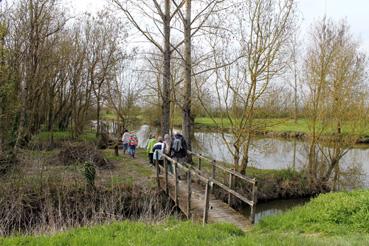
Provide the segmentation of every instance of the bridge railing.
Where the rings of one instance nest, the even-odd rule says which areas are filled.
[[[187,211],[185,211],[187,218],[191,218],[191,205],[192,183],[192,177],[196,177],[200,181],[206,185],[205,190],[205,197],[203,219],[204,224],[208,222],[209,198],[210,191],[210,187],[211,183],[209,178],[205,177],[189,167],[188,165],[179,162],[175,160],[164,154],[163,153],[164,160],[163,167],[159,165],[158,161],[156,161],[156,169],[157,183],[160,190],[160,186],[161,188],[160,181],[160,174],[162,170],[164,174],[164,184],[165,192],[169,195],[169,176],[172,176],[174,179],[174,201],[177,207],[179,204],[179,169],[186,173],[187,189]],[[173,173],[169,173],[169,161],[171,164],[173,169]]]
[[[257,199],[256,194],[257,196],[257,182],[255,178],[251,178],[244,175],[231,169],[227,168],[221,164],[219,164],[216,160],[208,158],[200,154],[190,151],[187,153],[198,158],[197,169],[201,171],[203,170],[204,163],[201,161],[207,161],[211,168],[211,177],[215,185],[219,187],[228,192],[228,205],[230,206],[232,202],[232,196],[236,197],[250,206],[250,220],[253,224],[255,222],[255,218]],[[236,178],[240,179],[250,185],[251,185],[251,197],[247,198],[239,193],[240,192],[235,191],[235,180]],[[224,184],[221,182],[216,180],[217,176],[217,170],[221,170],[228,178],[228,184]]]
[[[205,191],[204,198],[205,196],[203,215],[203,222],[204,224],[208,222],[209,203],[209,198],[211,190],[213,190],[213,186],[216,185],[227,192],[228,192],[228,204],[231,204],[232,195],[236,197],[247,204],[251,207],[250,218],[251,223],[254,223],[255,219],[257,183],[256,179],[252,179],[230,169],[225,168],[224,166],[220,165],[215,161],[198,154],[189,151],[189,154],[199,157],[199,161],[197,167],[189,164],[179,162],[164,154],[164,163],[162,168],[156,161],[157,177],[158,186],[160,189],[160,170],[164,171],[164,184],[166,193],[169,194],[169,188],[168,175],[174,176],[175,183],[174,198],[176,205],[178,205],[178,195],[179,185],[178,179],[179,169],[183,170],[186,174],[187,184],[187,210],[186,214],[189,219],[191,216],[191,199],[192,187],[191,189],[192,178],[195,177],[205,185]],[[251,184],[252,186],[252,197],[249,199],[235,190],[234,187],[234,177],[237,177]],[[224,184],[216,179],[216,169],[219,169],[229,174],[229,185]],[[210,161],[212,171],[210,177],[202,171],[201,160],[205,160]],[[173,174],[168,173],[168,162],[171,162],[173,167]]]

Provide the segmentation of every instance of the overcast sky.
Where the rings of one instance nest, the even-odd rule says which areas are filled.
[[[336,20],[339,20],[343,18],[347,19],[353,33],[361,42],[363,47],[369,55],[369,0],[297,0],[299,9],[303,17],[302,30],[303,35],[306,35],[312,23],[320,18],[325,14],[330,17]],[[72,10],[74,13],[83,12],[95,12],[103,7],[107,0],[64,0]]]

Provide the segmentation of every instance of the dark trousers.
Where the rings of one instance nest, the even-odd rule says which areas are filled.
[[[153,153],[149,153],[148,155],[149,161],[150,164],[154,164],[153,159]]]

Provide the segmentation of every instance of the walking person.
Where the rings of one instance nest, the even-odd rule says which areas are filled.
[[[163,142],[163,138],[159,136],[158,141],[153,147],[153,159],[154,161],[158,161],[159,165],[163,166],[163,155],[165,147],[165,144]]]
[[[130,135],[127,129],[125,129],[122,137],[123,150],[123,154],[127,154],[126,153],[128,149],[128,144]]]
[[[149,162],[152,166],[154,164],[153,159],[154,152],[153,148],[154,146],[157,142],[156,138],[152,135],[150,135],[148,142],[147,140],[146,151],[148,155],[149,161]]]
[[[171,157],[177,160],[178,161],[183,161],[183,159],[187,157],[187,144],[183,136],[178,131],[174,136],[171,143]]]
[[[129,133],[128,148],[128,153],[132,158],[136,158],[135,157],[136,148],[138,144],[138,139],[136,133],[133,131]]]
[[[187,144],[183,136],[178,131],[173,137],[171,144],[171,157],[178,162],[184,162],[186,161],[187,153]],[[184,179],[183,175],[181,178],[179,171],[177,174],[179,180],[180,179]]]
[[[164,154],[170,157],[171,155],[171,138],[169,134],[165,134],[164,137],[164,145],[165,143],[164,150]],[[168,170],[172,175],[173,173],[173,164],[168,160],[167,159]]]

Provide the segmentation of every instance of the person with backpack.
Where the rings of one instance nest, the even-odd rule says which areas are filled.
[[[128,133],[131,135],[129,135],[128,146],[128,153],[132,158],[136,158],[135,157],[136,148],[138,144],[138,139],[136,133],[132,131],[132,132]]]
[[[187,144],[184,138],[181,134],[177,132],[174,136],[171,143],[171,157],[172,157],[178,160],[185,158],[187,155]]]
[[[164,154],[168,156],[171,156],[171,144],[172,140],[169,134],[165,134],[164,137],[164,142],[165,146],[164,150]],[[168,160],[167,159],[167,164],[169,173],[173,174],[173,167],[172,163]]]
[[[123,150],[123,154],[125,154],[128,149],[128,144],[130,135],[127,129],[125,129],[123,134],[122,137]]]
[[[158,161],[159,165],[163,166],[163,163],[164,159],[163,155],[165,148],[165,143],[163,143],[163,141],[162,137],[159,137],[158,140],[159,141],[155,144],[154,145],[152,149],[153,151],[153,159],[154,161]]]
[[[157,142],[156,138],[152,135],[150,135],[148,142],[147,140],[146,151],[148,155],[149,161],[150,164],[154,164],[153,159],[154,152],[153,149],[154,146]]]
[[[187,144],[184,138],[181,134],[177,132],[173,137],[171,144],[171,157],[177,161],[178,162],[184,162],[187,160],[185,159],[187,156]],[[183,174],[181,177],[179,169],[177,175],[179,180],[180,179],[184,179]]]

